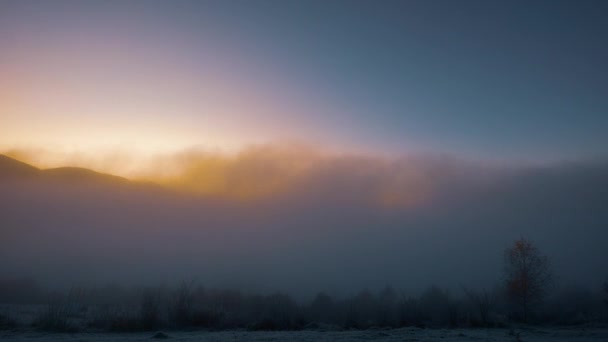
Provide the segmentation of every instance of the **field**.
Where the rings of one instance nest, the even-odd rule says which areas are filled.
[[[313,342],[332,341],[441,341],[449,342],[472,341],[524,341],[529,342],[552,341],[581,341],[608,341],[608,327],[602,326],[586,326],[582,327],[557,328],[551,327],[503,329],[427,329],[413,328],[391,329],[375,329],[360,331],[315,331],[311,330],[280,332],[227,331],[213,332],[200,331],[184,332],[171,331],[165,332],[115,334],[109,333],[92,333],[52,334],[33,331],[6,331],[0,333],[0,340],[7,341],[123,341],[167,340],[176,341],[309,341]]]

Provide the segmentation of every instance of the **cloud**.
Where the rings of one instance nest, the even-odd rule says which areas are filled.
[[[347,194],[362,201],[389,206],[401,206],[414,205],[429,199],[439,175],[428,170],[428,161],[421,158],[390,158],[367,154],[330,153],[322,149],[300,144],[268,144],[250,146],[236,153],[225,153],[197,148],[193,148],[171,153],[152,155],[142,155],[117,149],[95,153],[50,151],[43,149],[14,149],[7,152],[9,156],[43,167],[77,166],[128,177],[132,179],[150,181],[184,192],[201,195],[243,200],[254,200],[290,196],[318,196],[329,189]],[[333,196],[330,192],[324,196]]]
[[[327,152],[320,148],[297,144],[268,144],[251,146],[233,154],[207,151],[195,148],[150,159],[144,171],[138,174],[136,178],[153,181],[181,191],[202,195],[243,200],[247,200],[324,197],[339,200],[357,201],[370,205],[379,205],[389,207],[404,207],[421,205],[431,200],[444,188],[460,183],[490,181],[500,173],[498,167],[480,162],[465,161],[445,156],[409,156],[391,157],[372,154]]]

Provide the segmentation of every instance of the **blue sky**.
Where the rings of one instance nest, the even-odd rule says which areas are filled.
[[[279,69],[301,79],[313,93],[339,108],[328,121],[356,121],[359,125],[351,133],[354,140],[375,144],[380,140],[392,149],[409,143],[425,149],[453,150],[485,155],[505,154],[516,157],[574,156],[606,153],[608,120],[608,25],[605,19],[608,12],[608,5],[603,2],[513,2],[491,1],[470,2],[410,1],[360,2],[323,1],[319,2],[252,2],[223,10],[225,21],[230,23],[230,14],[237,13],[234,28],[268,56]]]

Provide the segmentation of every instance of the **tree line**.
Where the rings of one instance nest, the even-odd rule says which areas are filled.
[[[107,331],[140,331],[170,328],[233,329],[267,330],[395,328],[412,326],[421,327],[504,327],[514,322],[564,324],[575,324],[603,320],[608,321],[608,281],[603,287],[602,292],[579,289],[563,290],[552,294],[553,275],[549,259],[529,240],[520,238],[504,251],[504,277],[501,284],[491,289],[464,288],[449,291],[433,285],[418,295],[410,295],[388,286],[377,292],[364,290],[352,295],[339,298],[322,292],[307,301],[297,301],[284,292],[265,295],[250,294],[235,290],[206,288],[195,282],[185,282],[175,288],[163,287],[127,288],[116,286],[95,289],[73,288],[67,293],[54,293],[43,290],[32,281],[0,281],[0,303],[47,303],[29,322],[18,322],[9,311],[0,309],[0,328],[10,328],[25,324],[46,331],[70,331],[80,329]]]

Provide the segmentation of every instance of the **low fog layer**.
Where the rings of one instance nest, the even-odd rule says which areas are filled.
[[[434,284],[445,287],[490,287],[501,280],[503,250],[521,235],[535,241],[540,249],[551,258],[559,284],[597,287],[608,275],[605,264],[608,259],[608,162],[594,161],[536,166],[498,167],[446,158],[409,158],[392,160],[351,156],[334,157],[312,153],[260,149],[229,159],[193,152],[165,159],[165,163],[177,163],[179,171],[155,180],[163,185],[134,181],[75,168],[40,170],[5,157],[0,157],[0,275],[28,276],[53,285],[124,283],[129,284],[164,284],[194,279],[203,284],[259,291],[281,290],[296,294],[309,294],[319,290],[341,293],[367,288],[377,289],[389,284],[397,288],[416,290]]]

